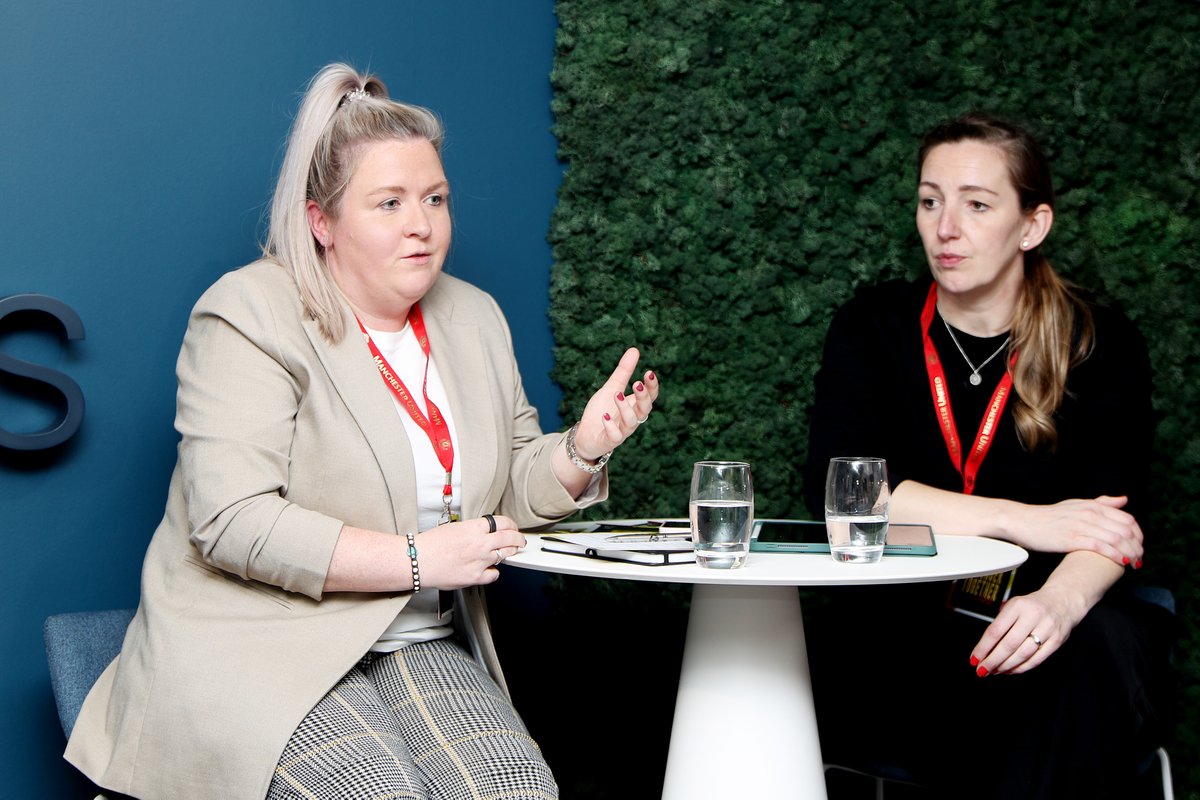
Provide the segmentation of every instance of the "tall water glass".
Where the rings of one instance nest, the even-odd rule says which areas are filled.
[[[689,509],[692,536],[697,562],[702,567],[724,569],[738,568],[743,565],[748,551],[754,516],[752,475],[750,465],[744,462],[714,461],[701,461],[694,465],[691,487]]]
[[[827,473],[825,500],[825,517],[832,558],[838,561],[856,563],[874,563],[880,561],[887,536],[890,494],[885,460],[881,458],[857,457],[839,457],[831,459]]]

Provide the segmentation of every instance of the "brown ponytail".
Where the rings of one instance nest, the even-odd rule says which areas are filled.
[[[1066,393],[1066,380],[1069,369],[1090,356],[1094,335],[1091,311],[1070,285],[1057,274],[1047,260],[1036,250],[1026,254],[1024,283],[1013,320],[1010,349],[1019,352],[1016,362],[1011,368],[1016,396],[1013,414],[1018,437],[1027,450],[1034,451],[1046,447],[1053,450],[1058,440],[1054,417]]]

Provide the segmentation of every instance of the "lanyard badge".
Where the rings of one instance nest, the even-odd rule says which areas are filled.
[[[385,383],[396,396],[409,415],[426,434],[444,471],[443,496],[443,512],[438,524],[458,521],[459,515],[452,512],[452,473],[454,458],[454,450],[447,422],[437,406],[427,395],[427,386],[431,349],[419,304],[414,304],[409,313],[409,320],[426,360],[422,393],[429,416],[425,416],[402,381],[388,363],[360,320],[356,319],[376,365]]]
[[[442,499],[443,509],[438,525],[459,521],[459,514],[452,511],[453,496],[452,477],[454,449],[448,425],[442,412],[428,396],[427,387],[431,349],[419,304],[414,304],[409,313],[409,321],[426,360],[422,392],[428,417],[423,413],[402,381],[388,363],[360,320],[356,319],[376,365],[385,383],[395,395],[410,416],[425,433],[444,472]],[[453,593],[438,591],[438,620],[442,621],[453,607]]]
[[[973,494],[977,475],[993,441],[995,427],[1012,393],[1012,378],[1010,370],[1006,370],[993,393],[974,441],[964,463],[962,445],[952,411],[947,382],[943,366],[929,333],[936,310],[937,286],[936,282],[931,285],[921,317],[925,361],[934,408],[950,459],[963,479],[963,494]],[[1016,361],[1015,351],[1009,360],[1009,367]]]

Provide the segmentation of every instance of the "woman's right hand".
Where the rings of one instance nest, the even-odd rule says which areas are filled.
[[[1007,529],[1011,541],[1031,550],[1053,552],[1094,551],[1120,565],[1130,565],[1140,569],[1143,556],[1143,534],[1135,518],[1121,509],[1128,502],[1126,497],[1101,496],[1094,499],[1071,499],[1050,505],[1015,504],[1017,508]]]
[[[492,583],[500,577],[497,566],[503,559],[515,554],[525,547],[526,540],[512,519],[494,514],[496,530],[490,534],[487,520],[481,517],[442,525],[422,532],[415,537],[422,589],[430,588],[448,590]]]

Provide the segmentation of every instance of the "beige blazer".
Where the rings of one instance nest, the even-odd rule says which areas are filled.
[[[404,428],[348,308],[343,341],[330,345],[303,311],[291,273],[273,263],[259,262],[223,276],[194,308],[178,362],[177,426],[181,439],[164,518],[152,538],[143,568],[140,604],[118,656],[85,699],[65,757],[100,786],[140,798],[264,798],[282,748],[305,713],[358,661],[407,601],[409,594],[322,593],[327,568],[341,527],[347,525],[399,533],[416,529],[414,466]],[[504,316],[488,294],[444,274],[421,302],[431,343],[457,425],[463,474],[462,509],[466,519],[492,511],[509,515],[525,528],[563,518],[580,507],[551,474],[551,455],[562,434],[541,435],[535,410],[525,397]],[[468,592],[458,620],[477,620],[481,593]]]

